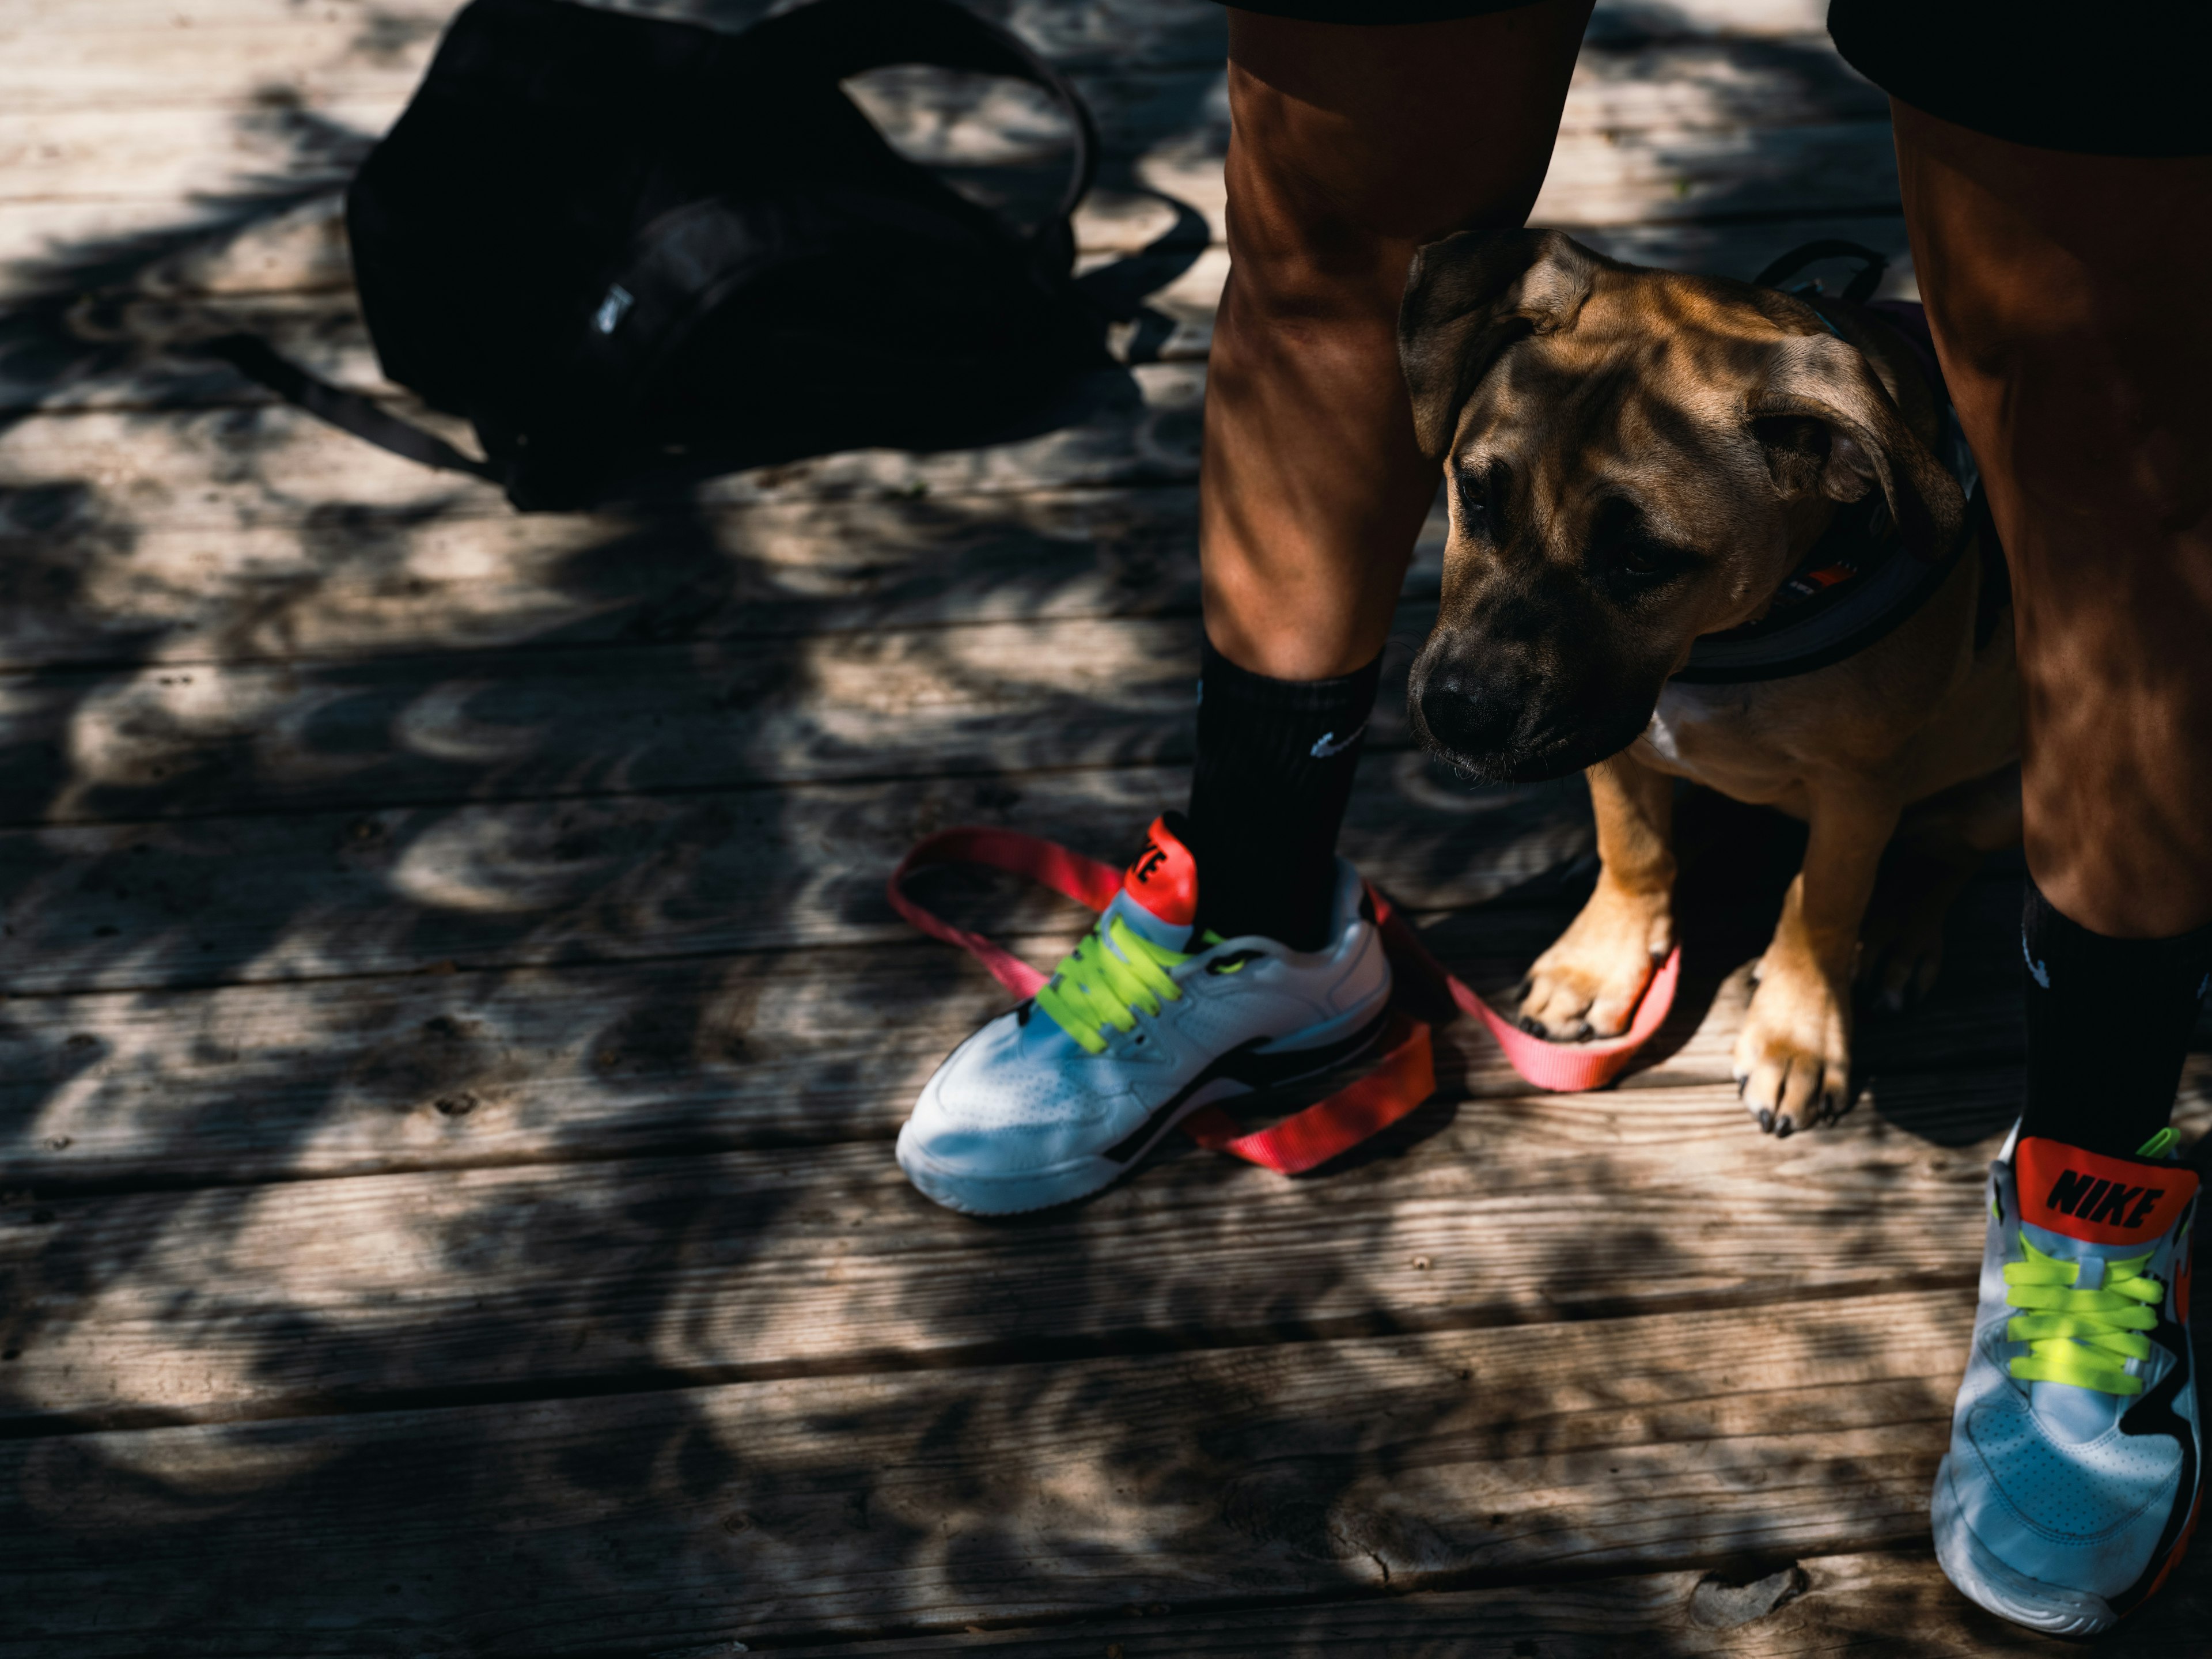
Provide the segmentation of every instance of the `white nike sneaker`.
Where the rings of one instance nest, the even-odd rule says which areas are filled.
[[[1197,929],[1197,876],[1191,854],[1162,817],[1112,904],[1032,1000],[986,1024],[957,1049],[927,1083],[897,1139],[897,1160],[916,1188],[939,1204],[971,1214],[1008,1214],[1065,1203],[1097,1192],[1128,1171],[1188,1114],[1224,1097],[1316,1074],[1356,1055],[1377,1040],[1386,1023],[1392,975],[1361,883],[1349,864],[1338,860],[1332,942],[1309,954],[1255,934],[1224,939]]]
[[[2160,1588],[2185,1551],[2201,1498],[2203,1449],[2189,1331],[2190,1244],[2199,1178],[2171,1161],[2174,1131],[2161,1131],[2137,1160],[2104,1156],[2041,1138],[2019,1139],[2017,1128],[1991,1169],[1990,1210],[1974,1338],[1930,1508],[1939,1561],[1955,1587],[1984,1608],[2023,1626],[2059,1635],[2102,1632]]]

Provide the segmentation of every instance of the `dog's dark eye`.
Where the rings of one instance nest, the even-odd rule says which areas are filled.
[[[1493,464],[1487,467],[1464,466],[1455,471],[1453,481],[1459,520],[1463,532],[1496,545],[1504,533],[1504,508],[1507,480],[1503,465]]]
[[[1456,482],[1459,513],[1463,524],[1472,533],[1486,530],[1488,515],[1487,495],[1482,479],[1461,474]]]
[[[1628,501],[1615,500],[1601,509],[1591,529],[1590,556],[1594,572],[1601,578],[1638,591],[1650,586],[1686,570],[1695,561],[1682,550],[1652,535],[1641,514]]]

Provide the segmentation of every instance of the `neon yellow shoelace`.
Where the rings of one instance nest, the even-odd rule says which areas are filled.
[[[2154,1328],[2165,1291],[2162,1283],[2142,1273],[2151,1256],[2107,1261],[2101,1288],[2076,1289],[2080,1264],[2049,1256],[2022,1237],[2027,1260],[2004,1267],[2008,1304],[2028,1311],[2008,1322],[2007,1337],[2030,1344],[2030,1352],[2008,1362],[2011,1375],[2024,1381],[2063,1382],[2118,1395],[2139,1395],[2143,1382],[2124,1370],[2125,1360],[2148,1358],[2151,1345],[2144,1333]]]
[[[1108,1028],[1125,1034],[1133,1028],[1139,1012],[1156,1017],[1164,1002],[1180,1001],[1183,993],[1166,970],[1188,959],[1187,956],[1155,945],[1129,927],[1120,916],[1103,920],[1057,966],[1051,979],[1036,993],[1035,1005],[1091,1055],[1104,1052]]]

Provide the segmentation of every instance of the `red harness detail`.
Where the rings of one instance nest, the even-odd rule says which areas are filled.
[[[1408,1113],[1435,1092],[1431,1028],[1399,1009],[1382,1036],[1383,1056],[1373,1070],[1335,1093],[1263,1130],[1244,1133],[1219,1107],[1202,1107],[1180,1126],[1196,1143],[1288,1176],[1304,1173],[1343,1153]],[[952,926],[907,896],[902,884],[910,872],[939,865],[972,864],[1025,877],[1096,912],[1105,909],[1122,887],[1121,870],[1037,836],[991,827],[963,827],[929,836],[914,848],[889,878],[886,895],[898,914],[923,933],[966,949],[1012,994],[1028,999],[1050,977],[994,943]],[[1680,978],[1680,947],[1667,958],[1646,988],[1629,1031],[1615,1038],[1577,1044],[1552,1043],[1520,1030],[1437,963],[1401,916],[1370,886],[1377,922],[1401,986],[1413,979],[1447,992],[1459,1009],[1480,1019],[1519,1075],[1544,1092],[1577,1092],[1601,1088],[1619,1075],[1656,1031],[1671,1009]]]

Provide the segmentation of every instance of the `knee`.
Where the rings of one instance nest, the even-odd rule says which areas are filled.
[[[1457,230],[1490,223],[1506,228],[1522,223],[1540,187],[1549,143],[1534,144],[1525,167],[1508,154],[1512,144],[1484,145],[1470,156],[1462,134],[1438,134],[1423,121],[1347,120],[1288,97],[1231,66],[1232,137],[1226,170],[1228,240],[1240,305],[1272,320],[1287,323],[1395,318],[1409,262],[1421,243]]]
[[[1232,143],[1227,173],[1227,240],[1240,305],[1272,320],[1343,320],[1395,312],[1413,252],[1422,238],[1394,224],[1385,186],[1367,170],[1315,155],[1308,133],[1240,130]]]
[[[2094,513],[2134,529],[2172,534],[2201,526],[2212,510],[2212,472],[2201,460],[2212,444],[2212,411],[2180,363],[2193,355],[2125,315],[2067,315],[2016,306],[1992,307],[1950,328],[1954,387],[1964,411],[1978,404],[1980,437],[1993,446],[1986,459],[2009,474],[2022,499],[2045,513]]]
[[[1235,309],[1274,325],[1392,324],[1417,241],[1380,234],[1356,219],[1329,210],[1285,212],[1279,204],[1260,213],[1231,196],[1229,245],[1235,285]]]

